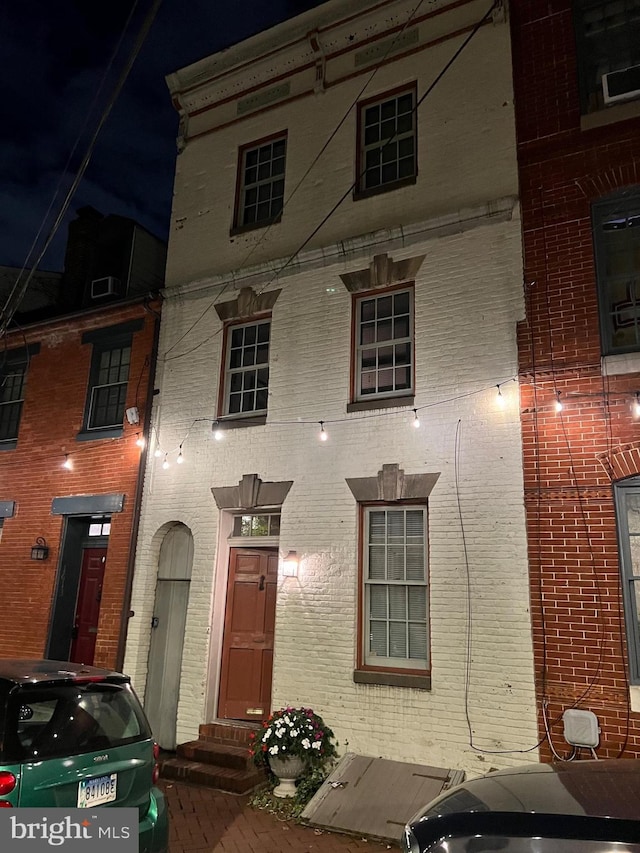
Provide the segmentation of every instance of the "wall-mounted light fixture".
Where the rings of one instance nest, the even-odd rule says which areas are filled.
[[[138,406],[133,406],[126,409],[125,412],[129,424],[134,425],[138,424],[140,420]]]
[[[46,543],[46,540],[42,537],[37,537],[36,544],[31,547],[31,559],[33,560],[42,561],[47,559],[49,555],[49,548]]]
[[[290,550],[283,560],[282,567],[282,572],[284,577],[296,577],[298,573],[299,559],[296,551]]]

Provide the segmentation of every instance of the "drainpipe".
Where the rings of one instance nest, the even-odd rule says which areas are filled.
[[[145,438],[145,446],[141,453],[135,492],[134,512],[130,539],[129,554],[120,623],[120,627],[116,657],[116,670],[121,672],[123,668],[129,618],[133,615],[130,609],[131,603],[135,558],[135,552],[140,522],[141,505],[143,484],[150,439],[149,432],[157,362],[160,327],[160,316],[156,315],[154,321],[154,333],[151,357],[144,419],[143,434]]]

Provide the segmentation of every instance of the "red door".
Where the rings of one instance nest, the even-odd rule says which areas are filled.
[[[87,665],[93,665],[101,598],[107,548],[88,548],[83,550],[81,571],[74,622],[73,635],[70,656],[70,661]]]
[[[277,550],[231,549],[227,593],[218,714],[222,719],[255,720],[265,719],[270,711],[278,558]]]

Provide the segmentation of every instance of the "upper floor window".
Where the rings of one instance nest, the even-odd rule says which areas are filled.
[[[379,191],[414,182],[417,174],[416,145],[416,91],[414,87],[389,96],[359,104],[357,173],[358,177],[357,194]]]
[[[143,327],[143,320],[135,320],[110,327],[90,331],[83,334],[82,344],[91,343],[93,347],[85,410],[84,427],[78,438],[82,440],[94,438],[116,437],[122,434],[131,361],[133,333]]]
[[[227,326],[225,342],[226,350],[224,382],[224,398],[222,408],[223,415],[231,415],[246,416],[266,413],[268,396],[269,368],[270,318],[253,322]]]
[[[619,539],[621,547],[621,566],[624,604],[628,646],[630,683],[640,684],[640,478],[634,478],[617,484],[615,489]]]
[[[640,0],[575,0],[575,15],[582,113],[589,113],[613,104],[640,97]]]
[[[625,192],[615,198],[598,202],[593,207],[593,229],[597,280],[599,297],[602,350],[604,355],[634,351],[640,349],[640,188],[630,192]]]
[[[6,351],[0,355],[0,449],[12,449],[16,446],[22,412],[26,380],[30,358],[39,352],[39,344],[31,344],[19,349]]]
[[[354,369],[355,378],[354,399],[359,401],[380,397],[388,397],[413,394],[413,287],[355,297],[355,334]]]
[[[264,226],[280,219],[283,208],[287,134],[281,135],[241,149],[239,163],[239,178],[238,199],[235,224],[238,228]]]
[[[361,595],[364,616],[363,625],[364,632],[361,658],[363,665],[389,669],[426,669],[429,664],[428,635],[428,598],[426,512],[425,506],[389,506],[364,507],[363,566]]]

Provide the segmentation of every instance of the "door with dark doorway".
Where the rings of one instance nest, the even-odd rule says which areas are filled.
[[[232,548],[230,554],[218,713],[222,719],[255,720],[266,719],[270,712],[278,562],[278,549],[252,549]]]
[[[84,548],[82,554],[81,568],[70,655],[70,661],[87,665],[93,665],[98,627],[107,549],[103,548]]]

